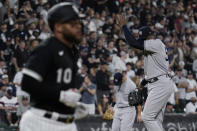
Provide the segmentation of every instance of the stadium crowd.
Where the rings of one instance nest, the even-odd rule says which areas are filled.
[[[144,78],[143,67],[144,61],[143,52],[129,47],[124,39],[120,29],[116,22],[116,14],[123,13],[128,19],[127,25],[132,33],[134,34],[136,39],[138,39],[139,31],[138,29],[143,26],[150,26],[157,34],[157,38],[162,40],[166,45],[169,58],[170,68],[170,73],[174,82],[175,93],[172,94],[167,105],[166,112],[187,113],[197,114],[197,82],[196,84],[197,76],[197,4],[196,0],[72,0],[79,9],[82,17],[81,21],[83,25],[83,31],[84,35],[81,43],[79,43],[80,58],[78,62],[79,69],[77,77],[77,87],[82,95],[81,101],[86,104],[90,114],[98,114],[103,115],[107,109],[111,107],[115,101],[113,93],[113,74],[118,70],[126,70],[128,77],[135,81],[137,85]],[[57,3],[69,0],[0,0],[0,107],[1,111],[0,119],[7,122],[10,125],[16,124],[23,113],[30,108],[28,94],[22,91],[20,85],[22,77],[22,70],[32,50],[41,43],[41,41],[49,37],[51,34],[45,19],[47,15],[47,10]]]

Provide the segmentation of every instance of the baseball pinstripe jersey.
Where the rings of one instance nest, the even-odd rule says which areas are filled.
[[[122,83],[122,84],[120,88],[117,86],[115,87],[116,95],[116,106],[119,107],[125,107],[129,106],[128,100],[128,96],[130,92],[136,88],[136,86],[134,82],[127,77],[127,78],[126,82]]]
[[[148,40],[144,41],[145,58],[144,59],[144,69],[145,75],[147,76],[147,80],[148,79],[164,74],[167,74],[168,72],[169,64],[168,60],[167,51],[165,47],[165,46],[161,40],[157,39],[155,40]]]

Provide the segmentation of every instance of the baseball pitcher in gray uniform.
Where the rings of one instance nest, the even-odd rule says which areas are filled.
[[[114,77],[114,81],[115,87],[114,87],[116,99],[116,104],[114,108],[114,114],[112,126],[112,131],[131,131],[133,126],[136,115],[136,110],[134,106],[129,106],[128,100],[128,96],[131,91],[134,90],[135,90],[136,86],[134,82],[126,76],[126,72],[121,73],[117,72],[119,73],[115,73]]]
[[[117,18],[117,22],[121,27],[123,31],[128,44],[133,47],[144,51],[144,67],[145,79],[148,83],[147,88],[148,86],[148,96],[145,104],[144,107],[142,115],[142,119],[148,131],[162,131],[164,130],[162,124],[164,115],[164,111],[168,100],[170,96],[173,91],[173,83],[171,79],[168,74],[169,66],[168,58],[167,53],[165,46],[161,40],[155,38],[154,32],[148,27],[141,27],[139,30],[139,38],[137,41],[129,30],[126,25],[126,20],[124,16],[120,14]]]

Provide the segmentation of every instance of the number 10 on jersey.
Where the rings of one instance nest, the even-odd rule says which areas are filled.
[[[70,68],[66,68],[65,70],[61,68],[60,67],[57,71],[57,83],[61,83],[62,81],[66,84],[69,84],[71,82],[72,78],[72,70]]]

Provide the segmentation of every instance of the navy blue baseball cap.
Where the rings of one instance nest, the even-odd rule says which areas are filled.
[[[114,85],[119,86],[122,84],[122,80],[123,76],[122,74],[118,72],[119,73],[115,73],[114,78]]]
[[[8,86],[6,89],[6,92],[10,95],[14,94],[13,93],[13,91],[12,87]]]

